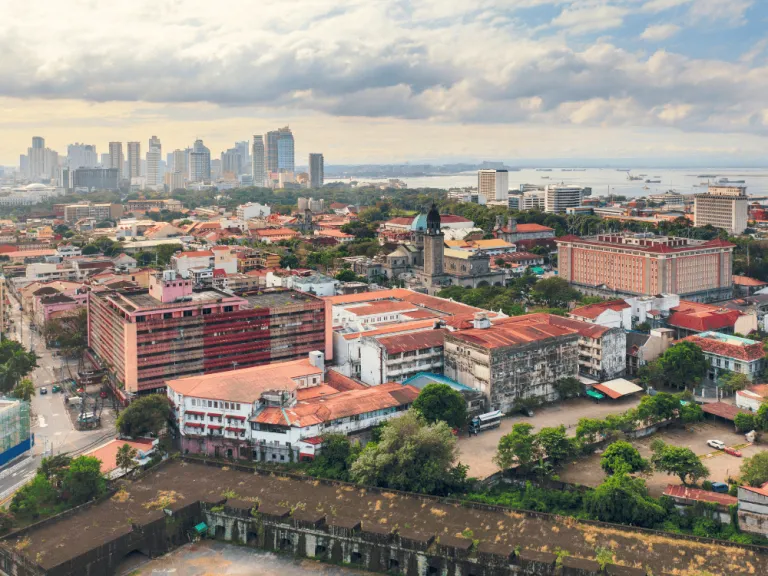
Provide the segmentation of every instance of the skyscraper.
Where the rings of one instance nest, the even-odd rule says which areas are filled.
[[[190,181],[195,182],[210,180],[211,176],[211,167],[210,150],[204,145],[202,140],[198,138],[195,142],[189,156],[189,177]]]
[[[243,159],[240,149],[236,147],[227,150],[221,154],[221,173],[231,173],[236,177],[241,174],[242,170]]]
[[[236,175],[244,174],[250,172],[251,159],[250,158],[249,145],[248,141],[239,141],[235,143],[235,147],[239,153],[241,159],[240,168],[240,172]]]
[[[172,157],[170,161],[170,171],[176,173],[180,173],[185,175],[185,178],[189,173],[189,149],[177,149],[172,153]]]
[[[254,135],[253,140],[251,156],[252,156],[252,178],[254,186],[264,186],[265,180],[265,151],[263,139],[261,135]]]
[[[124,158],[122,146],[122,142],[109,142],[109,148],[110,162],[108,168],[116,168],[120,177],[122,178],[124,173]]]
[[[43,177],[45,174],[46,155],[44,138],[40,137],[32,137],[32,147],[28,149],[28,172],[27,176],[31,179],[37,179]]]
[[[128,178],[132,178],[141,176],[141,165],[140,142],[128,142],[127,149],[128,172],[127,174]]]
[[[150,147],[146,155],[147,178],[146,183],[149,186],[156,186],[163,183],[160,175],[161,149],[158,147]]]
[[[94,145],[76,143],[68,145],[67,152],[67,163],[70,169],[83,168],[92,168],[97,166],[98,162],[98,156]]]
[[[506,201],[508,198],[508,170],[482,169],[478,171],[478,194],[484,196],[487,201]]]
[[[156,148],[160,154],[161,152],[162,154],[162,148],[160,139],[157,136],[153,135],[149,140],[149,149]]]
[[[309,184],[310,188],[321,188],[324,183],[324,158],[322,153],[310,153],[308,162],[309,170]]]
[[[268,177],[272,173],[278,172],[278,131],[270,131],[265,136],[265,176]]]
[[[277,142],[278,158],[278,171],[293,172],[295,171],[294,143],[294,138],[289,127],[287,126],[278,130]]]

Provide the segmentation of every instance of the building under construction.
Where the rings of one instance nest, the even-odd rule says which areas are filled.
[[[193,290],[192,279],[179,277],[171,270],[150,279],[149,289],[95,290],[89,294],[89,346],[99,361],[128,393],[162,392],[165,380],[303,358],[312,350],[324,350],[327,358],[332,356],[330,306],[316,296],[291,290],[275,289],[235,295],[216,290]]]
[[[4,465],[33,447],[33,436],[31,435],[30,406],[28,402],[18,400],[0,399],[0,466]]]

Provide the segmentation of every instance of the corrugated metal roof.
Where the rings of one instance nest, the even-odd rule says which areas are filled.
[[[442,347],[444,344],[445,335],[448,331],[445,329],[432,329],[428,330],[394,336],[377,338],[378,342],[385,348],[388,354],[396,354],[408,351],[412,351],[436,347]]]

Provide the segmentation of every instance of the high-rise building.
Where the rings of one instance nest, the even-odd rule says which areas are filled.
[[[117,168],[119,177],[123,177],[124,173],[124,159],[122,142],[109,142],[109,156],[110,154],[109,168]]]
[[[709,225],[726,230],[732,234],[741,234],[747,226],[748,214],[748,200],[746,186],[733,184],[711,185],[706,194],[695,194],[694,199],[694,223],[696,227]]]
[[[546,185],[544,195],[544,208],[547,213],[565,213],[567,208],[577,207],[582,205],[582,201],[584,197],[591,195],[591,188],[587,188],[579,186],[572,186],[562,184],[558,185]]]
[[[159,153],[162,153],[162,147],[160,139],[157,136],[153,135],[149,140],[149,144],[148,148],[150,149],[155,148],[157,149]]]
[[[116,168],[78,168],[71,171],[70,179],[73,188],[84,188],[90,191],[97,190],[106,190],[115,191],[119,189],[120,171]]]
[[[590,237],[564,236],[556,240],[558,247],[558,275],[585,293],[612,295],[637,295],[678,294],[682,299],[698,301],[716,301],[732,298],[732,262],[734,245],[719,239],[708,241],[659,236],[649,233],[636,234],[606,234]]]
[[[309,184],[310,188],[321,188],[324,183],[324,158],[322,153],[310,153],[308,162],[309,170]]]
[[[484,196],[487,201],[506,201],[508,198],[509,182],[507,170],[482,169],[478,171],[478,194]]]
[[[227,150],[221,154],[221,174],[230,173],[236,177],[242,173],[243,158],[239,148],[235,147]]]
[[[265,136],[265,170],[266,176],[278,172],[278,131],[269,131]]]
[[[76,143],[68,145],[67,152],[67,164],[70,169],[83,168],[92,168],[97,166],[98,162],[98,156],[94,145]]]
[[[325,351],[327,357],[332,358],[330,309],[321,298],[288,290],[273,289],[246,296],[238,296],[214,290],[193,291],[193,279],[178,277],[174,271],[167,271],[150,279],[149,290],[113,290],[94,292],[89,300],[89,344],[94,352],[116,372],[117,380],[125,384],[125,390],[132,393],[154,391],[162,388],[166,379],[217,372],[302,358],[314,350]]]
[[[100,161],[99,163],[101,168],[109,168],[110,166],[110,155],[107,151],[107,153],[104,153],[100,154]]]
[[[190,149],[177,149],[172,153],[172,157],[170,161],[170,171],[184,174],[185,178],[189,173],[189,155]]]
[[[29,167],[27,176],[31,179],[38,179],[44,177],[46,172],[45,168],[46,160],[45,140],[41,137],[32,137],[32,146],[28,150]]]
[[[211,179],[211,165],[210,150],[204,145],[202,140],[198,138],[195,142],[189,154],[189,180],[192,182],[199,182]]]
[[[254,135],[251,154],[252,160],[252,175],[253,185],[259,187],[264,186],[265,182],[265,149],[263,139],[261,135]]]
[[[239,141],[235,143],[235,147],[239,154],[241,159],[240,172],[237,173],[238,176],[242,174],[250,173],[251,160],[250,156],[249,145],[248,141]]]
[[[150,147],[146,155],[147,179],[147,186],[156,186],[163,183],[160,173],[161,155],[161,149],[157,147]]]
[[[287,126],[278,130],[277,142],[278,160],[278,171],[291,172],[295,172],[294,137],[289,127]]]
[[[127,177],[130,178],[141,177],[141,165],[140,142],[127,142],[127,154],[128,170]]]

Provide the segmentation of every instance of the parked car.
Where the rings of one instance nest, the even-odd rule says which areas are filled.
[[[707,445],[713,448],[720,450],[724,450],[727,446],[722,441],[714,439],[711,439],[707,441]]]
[[[727,446],[724,450],[726,454],[732,455],[737,457],[741,457],[742,453],[738,450],[734,448],[728,447]]]
[[[712,491],[720,493],[728,493],[729,489],[729,488],[728,484],[720,482],[712,482]]]
[[[521,411],[525,416],[530,417],[534,417],[535,414],[533,410],[527,407],[523,407],[522,409],[521,407]]]
[[[40,390],[40,394],[42,395],[46,395],[48,392],[47,387],[41,387]]]
[[[53,385],[52,388],[52,392],[55,393],[61,392],[62,389],[60,385]]]

